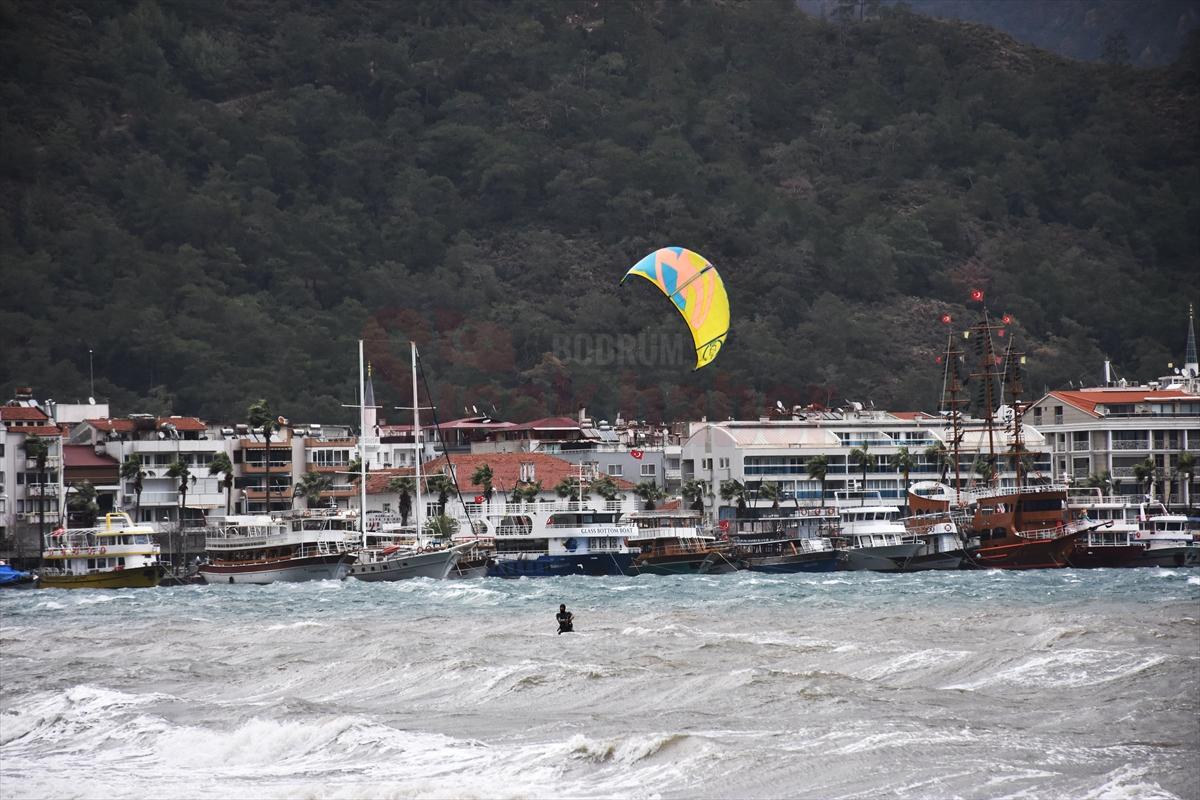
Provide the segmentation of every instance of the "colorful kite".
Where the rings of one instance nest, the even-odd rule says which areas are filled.
[[[652,282],[672,300],[690,328],[695,346],[698,369],[712,362],[722,347],[728,332],[730,317],[728,298],[723,282],[713,265],[696,253],[680,247],[666,247],[649,254],[634,265],[621,280],[622,285],[631,275],[638,275]]]

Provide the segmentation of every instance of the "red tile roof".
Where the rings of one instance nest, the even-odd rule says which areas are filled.
[[[170,424],[175,426],[176,430],[183,432],[192,431],[197,432],[207,430],[207,425],[199,419],[194,417],[171,416],[169,417],[159,417],[156,423],[159,428],[166,424]]]
[[[49,419],[49,416],[39,408],[28,406],[14,406],[6,405],[0,407],[0,421],[44,421]]]
[[[88,419],[84,420],[85,423],[99,431],[106,432],[129,433],[135,430],[136,426],[133,420],[117,418],[100,418],[98,419]]]
[[[1176,389],[1162,390],[1140,389],[1129,389],[1113,390],[1103,389],[1090,391],[1086,390],[1076,391],[1052,391],[1050,395],[1076,408],[1094,416],[1099,416],[1095,409],[1099,405],[1132,404],[1195,397],[1195,395],[1185,391]]]
[[[471,483],[471,477],[478,467],[486,464],[493,470],[493,487],[498,492],[509,492],[519,481],[522,463],[532,463],[534,470],[534,479],[541,482],[544,490],[550,491],[565,478],[575,475],[576,465],[562,459],[539,453],[480,453],[476,454],[455,454],[449,456],[463,496],[474,496],[481,489]],[[410,467],[368,472],[367,494],[388,493],[387,485],[393,477],[412,476],[415,472]],[[446,456],[425,463],[422,468],[423,478],[435,473],[442,473],[446,467]],[[621,478],[612,478],[620,490],[630,490],[635,485]]]
[[[45,437],[55,437],[63,435],[61,429],[53,425],[44,425],[40,426],[24,426],[12,429],[10,431],[23,434],[27,436],[33,435]]]
[[[66,468],[92,468],[119,469],[120,464],[117,460],[105,454],[97,454],[92,445],[64,445],[64,464]]]
[[[892,411],[888,414],[898,419],[907,420],[913,420],[936,419],[935,416],[922,411]]]

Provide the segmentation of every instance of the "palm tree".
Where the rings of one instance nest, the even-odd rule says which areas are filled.
[[[863,497],[865,502],[865,491],[867,487],[867,476],[869,468],[873,465],[874,458],[869,452],[869,443],[865,441],[861,447],[857,447],[852,449],[849,454],[849,459],[861,468],[862,472],[862,483],[860,489],[864,492]]]
[[[395,477],[390,480],[387,486],[388,491],[398,494],[398,509],[401,516],[402,526],[407,526],[407,520],[412,508],[412,496],[415,491],[415,482],[413,478],[407,477]]]
[[[186,498],[189,480],[194,484],[197,480],[191,473],[187,464],[182,459],[177,459],[168,467],[167,476],[179,480],[179,492],[180,498],[178,527],[181,536],[183,535],[184,517],[186,509]],[[172,563],[174,563],[174,550],[172,546]]]
[[[143,482],[147,474],[142,468],[140,456],[135,453],[128,456],[120,468],[120,479],[127,481],[132,481],[136,499],[134,520],[140,518],[140,499],[143,489]]]
[[[590,483],[589,490],[597,493],[606,501],[614,501],[618,498],[620,491],[614,479],[606,474],[602,474]]]
[[[518,483],[514,489],[513,494],[513,502],[535,502],[544,489],[541,481],[528,482]]]
[[[654,510],[656,507],[656,502],[665,498],[667,493],[653,481],[643,481],[635,486],[634,493],[644,501],[646,510]]]
[[[1100,488],[1103,494],[1107,495],[1111,490],[1112,482],[1110,471],[1104,470],[1100,472],[1091,474],[1085,481],[1085,486],[1093,488]]]
[[[703,512],[703,497],[707,494],[708,490],[707,484],[701,481],[695,480],[689,480],[682,485],[681,490],[681,494],[688,503],[690,508],[695,511]]]
[[[781,494],[780,486],[777,483],[769,481],[765,481],[760,483],[758,491],[758,497],[764,499],[772,501],[772,511],[777,513],[779,506],[779,501]]]
[[[36,435],[26,436],[23,446],[27,459],[34,460],[39,478],[39,490],[43,492],[38,501],[39,523],[39,542],[45,542],[45,508],[46,500],[44,494],[46,482],[45,472],[49,453],[49,440]]]
[[[493,495],[493,472],[491,468],[487,463],[483,463],[474,470],[471,479],[472,485],[482,487],[485,501],[490,502]]]
[[[972,468],[975,473],[979,475],[984,484],[989,484],[994,476],[994,468],[990,458],[980,455],[975,460]]]
[[[824,455],[817,455],[807,459],[807,474],[809,478],[820,482],[821,486],[821,497],[822,505],[826,495],[826,485],[828,470],[828,458]]]
[[[91,527],[95,522],[96,517],[99,512],[96,489],[91,482],[85,480],[71,487],[73,494],[68,503],[69,509],[77,514],[77,519],[82,522],[82,527]]]
[[[912,470],[916,465],[916,458],[905,445],[898,448],[893,460],[894,466],[901,471],[904,484],[903,491],[904,502],[907,506],[907,498],[910,474]]]
[[[266,508],[268,515],[271,510],[271,485],[270,480],[271,438],[272,434],[278,427],[278,419],[265,399],[260,399],[248,408],[248,420],[252,428],[261,428],[265,443],[265,460]]]
[[[1184,487],[1187,505],[1191,508],[1191,485],[1194,479],[1195,465],[1195,455],[1189,452],[1184,452],[1179,456],[1177,464],[1177,472],[1185,476],[1186,480]]]
[[[573,499],[586,500],[590,499],[589,494],[590,487],[580,482],[577,478],[571,477],[566,477],[555,486],[554,490],[559,497]]]
[[[210,476],[219,474],[223,476],[218,485],[226,491],[226,516],[231,515],[231,493],[234,483],[234,470],[233,465],[227,453],[221,452],[215,454],[208,466],[208,472]]]
[[[448,499],[449,493],[456,491],[456,486],[449,476],[443,473],[436,473],[426,478],[426,487],[429,491],[437,493],[441,511],[444,514]]]
[[[732,479],[722,480],[719,490],[721,498],[726,502],[735,501],[738,515],[743,516],[747,506],[746,501],[746,488],[742,482]]]
[[[306,473],[295,487],[293,495],[304,497],[309,508],[313,508],[319,503],[321,494],[329,490],[333,483],[332,478],[327,475],[311,470]]]
[[[1148,458],[1143,462],[1134,465],[1132,469],[1139,486],[1145,485],[1147,489],[1146,494],[1151,497],[1153,496],[1153,486],[1156,478],[1157,472],[1156,466],[1152,459]]]
[[[458,524],[456,520],[444,514],[440,514],[430,518],[426,523],[425,528],[425,532],[432,536],[448,539],[458,530]]]
[[[939,473],[939,479],[942,483],[946,480],[950,463],[949,455],[946,447],[943,443],[940,442],[927,446],[924,451],[924,455],[933,462]]]

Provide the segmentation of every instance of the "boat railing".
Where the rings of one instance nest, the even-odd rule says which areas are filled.
[[[260,565],[281,563],[296,559],[320,556],[338,555],[355,552],[355,548],[348,545],[351,543],[323,542],[307,545],[303,545],[287,553],[273,556],[263,556],[245,559],[230,559],[212,558],[213,563],[244,565]]]
[[[1043,485],[1030,485],[1018,487],[1013,486],[1007,487],[995,487],[969,490],[963,493],[968,495],[975,500],[987,499],[1000,496],[1032,494],[1059,493],[1066,493],[1067,489],[1064,485],[1045,484]]]
[[[1052,540],[1068,536],[1099,527],[1094,521],[1073,521],[1067,524],[1059,523],[1057,525],[1043,528],[1015,531],[1017,537],[1034,540]],[[1112,525],[1111,520],[1107,525]]]

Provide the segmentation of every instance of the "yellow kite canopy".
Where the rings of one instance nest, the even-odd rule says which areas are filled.
[[[712,362],[721,348],[727,335],[730,317],[728,299],[723,282],[716,270],[706,259],[696,253],[680,247],[666,247],[649,254],[634,265],[621,280],[622,285],[631,275],[638,275],[652,282],[673,301],[690,328],[695,346],[698,369]]]

